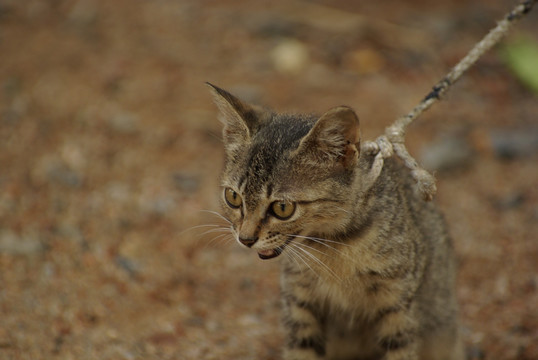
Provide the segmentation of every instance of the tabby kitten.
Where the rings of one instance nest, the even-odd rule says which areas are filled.
[[[224,125],[225,163],[222,179],[222,204],[225,217],[230,221],[232,234],[241,244],[256,251],[261,259],[270,259],[282,255],[281,285],[285,328],[287,332],[284,360],[331,359],[463,359],[462,347],[458,336],[457,307],[454,291],[454,267],[453,250],[442,217],[432,203],[423,201],[413,190],[414,182],[407,169],[393,157],[386,160],[379,176],[370,181],[374,156],[361,151],[358,118],[352,109],[344,106],[333,108],[321,116],[277,114],[245,103],[220,88],[210,85]]]

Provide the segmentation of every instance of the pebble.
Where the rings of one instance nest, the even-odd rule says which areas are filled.
[[[12,255],[29,255],[36,254],[42,252],[45,248],[39,239],[36,234],[27,234],[19,235],[9,229],[5,229],[0,232],[0,253],[4,253]]]
[[[469,164],[473,157],[474,151],[464,136],[457,134],[449,136],[444,136],[437,140],[426,145],[420,152],[420,162],[426,169],[434,171],[445,171],[463,167]]]
[[[195,192],[199,189],[200,183],[199,179],[196,176],[182,172],[176,172],[172,174],[172,179],[174,184],[177,189],[185,193],[191,194]]]
[[[529,128],[515,129],[497,129],[490,132],[490,143],[495,155],[501,158],[508,159],[531,156],[538,153],[538,127],[527,127]]]
[[[295,74],[304,69],[309,62],[309,52],[306,45],[298,40],[294,39],[283,39],[271,50],[271,57],[275,68],[278,72],[286,74]]]
[[[131,277],[136,277],[139,273],[140,267],[136,261],[127,257],[121,255],[117,255],[115,259],[116,264],[122,269],[126,271]]]
[[[246,327],[252,328],[258,326],[261,322],[260,318],[258,316],[252,315],[244,315],[240,317],[239,316],[238,321],[237,321],[239,325]]]
[[[48,179],[52,182],[60,184],[66,186],[74,188],[80,187],[83,181],[83,179],[81,175],[75,171],[64,165],[60,164],[59,166],[54,166],[50,168],[47,173]]]
[[[97,20],[98,16],[97,9],[93,1],[85,0],[77,0],[70,10],[68,17],[69,21],[75,25],[83,27],[88,26],[92,24]]]
[[[372,48],[361,48],[363,49],[358,49],[351,52],[346,55],[345,60],[346,65],[353,71],[361,75],[371,74],[379,72],[385,65],[385,59],[379,52]]]
[[[466,359],[469,360],[481,360],[485,358],[485,354],[481,347],[477,345],[470,345],[466,350]]]
[[[507,210],[519,208],[527,200],[524,192],[520,191],[512,193],[502,196],[498,198],[494,199],[493,203],[497,209],[502,210]]]
[[[122,182],[116,181],[110,181],[106,186],[106,191],[107,197],[113,201],[119,203],[127,203],[132,196],[132,192],[128,184]]]
[[[125,111],[118,110],[118,112],[112,115],[108,120],[109,125],[112,130],[117,133],[122,134],[132,134],[137,132],[138,128],[138,120],[137,116],[129,112]]]
[[[245,26],[254,34],[261,37],[271,37],[276,38],[293,36],[299,31],[300,27],[298,23],[289,20],[275,14],[270,14],[262,13],[257,16],[253,16],[246,19]]]
[[[4,329],[0,329],[0,350],[3,349],[11,347],[14,345],[11,339],[11,337],[9,333]]]
[[[160,195],[154,197],[141,199],[140,206],[141,210],[149,214],[157,216],[165,216],[171,212],[177,205],[172,196]]]
[[[81,186],[84,180],[82,172],[77,171],[69,166],[58,155],[45,155],[38,160],[32,171],[32,176],[35,181],[40,182],[48,182],[48,183],[61,185],[73,188],[77,188]]]

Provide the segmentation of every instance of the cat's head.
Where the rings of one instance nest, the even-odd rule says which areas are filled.
[[[225,217],[230,220],[233,235],[240,243],[257,251],[260,258],[267,259],[275,257],[293,245],[306,241],[306,237],[325,237],[344,232],[352,217],[351,210],[352,196],[350,189],[359,156],[360,142],[358,118],[352,109],[342,106],[331,109],[321,116],[307,115],[289,115],[277,114],[259,107],[247,104],[220,88],[210,85],[223,123],[223,138],[225,149],[225,164],[222,176],[222,207]]]

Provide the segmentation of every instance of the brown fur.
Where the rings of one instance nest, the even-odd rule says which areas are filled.
[[[282,255],[282,285],[283,320],[288,335],[284,358],[288,360],[317,359],[442,359],[451,360],[464,359],[458,334],[457,309],[454,293],[454,264],[452,247],[443,219],[433,204],[422,200],[413,192],[413,182],[407,169],[391,157],[387,160],[376,182],[368,181],[374,158],[360,152],[359,120],[349,107],[333,108],[320,117],[314,116],[277,114],[244,103],[225,91],[211,85],[221,114],[226,155],[221,184],[242,199],[239,207],[231,206],[222,196],[224,215],[231,223],[231,231],[239,242],[257,251],[262,260]],[[275,203],[293,211],[289,218],[279,219],[272,210]]]

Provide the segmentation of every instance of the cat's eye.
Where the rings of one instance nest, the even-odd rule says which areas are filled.
[[[226,202],[230,207],[235,208],[239,208],[242,204],[242,199],[240,195],[237,192],[230,188],[226,188],[224,192],[224,195]]]
[[[281,220],[286,220],[290,218],[294,213],[296,208],[296,204],[292,202],[286,201],[276,201],[271,204],[271,208],[270,209],[273,215],[277,218]]]

